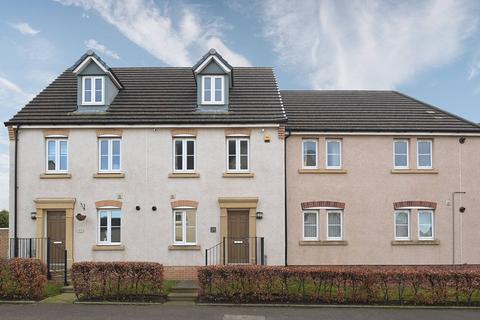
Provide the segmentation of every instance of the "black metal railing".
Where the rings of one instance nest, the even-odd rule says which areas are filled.
[[[9,238],[9,258],[33,258],[38,259],[45,263],[47,267],[47,276],[49,280],[53,278],[59,278],[63,277],[65,286],[67,283],[67,251],[65,247],[64,241],[54,241],[49,238]]]
[[[224,237],[221,242],[210,248],[205,250],[205,265],[234,264],[256,264],[265,265],[265,252],[264,237]]]

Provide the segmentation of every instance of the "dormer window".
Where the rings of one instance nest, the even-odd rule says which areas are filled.
[[[202,76],[202,86],[203,88],[202,93],[202,104],[225,104],[224,99],[224,76],[212,76]]]
[[[84,76],[82,86],[83,90],[82,91],[82,104],[87,105],[104,105],[104,76]]]

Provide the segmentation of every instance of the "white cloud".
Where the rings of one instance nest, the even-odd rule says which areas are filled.
[[[119,55],[115,52],[108,49],[105,45],[101,44],[97,41],[94,39],[89,39],[84,42],[85,45],[87,49],[91,49],[95,51],[97,51],[97,53],[101,53],[118,60],[119,59],[120,59]]]
[[[29,35],[34,36],[40,32],[40,31],[33,28],[27,23],[25,22],[20,22],[18,23],[11,23],[10,25],[15,29],[21,33],[25,35]]]
[[[119,1],[107,0],[55,0],[65,5],[74,5],[79,6],[86,10],[96,11],[104,20],[114,26],[125,36],[130,40],[167,64],[175,66],[190,66],[204,53],[209,49],[208,44],[216,44],[219,52],[234,66],[240,66],[251,65],[246,58],[228,48],[221,38],[221,31],[218,25],[202,20],[199,14],[177,3],[175,7],[166,5],[162,8],[152,1],[136,0],[123,0]]]
[[[264,4],[263,9],[266,36],[272,43],[282,63],[306,77],[313,88],[353,88],[357,89],[372,88],[393,88],[412,79],[419,72],[451,62],[462,53],[464,40],[472,34],[476,27],[477,19],[472,8],[476,5],[474,1],[437,0],[421,1],[365,1],[361,0],[339,1],[305,1],[269,0]]]

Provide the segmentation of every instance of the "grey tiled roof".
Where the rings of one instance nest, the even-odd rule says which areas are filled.
[[[174,68],[136,67],[132,68],[114,68],[110,69],[124,86],[105,113],[94,113],[76,112],[77,106],[77,82],[76,75],[69,69],[63,73],[5,124],[15,124],[57,125],[66,124],[168,124],[245,123],[278,123],[286,121],[275,77],[272,69],[252,67],[244,68],[234,68],[235,78],[235,84],[230,90],[230,104],[228,112],[209,113],[197,111],[196,87],[195,78],[191,68]]]
[[[337,131],[368,132],[372,131],[395,132],[480,132],[480,127],[474,123],[398,92],[394,91],[358,91],[336,90],[281,90],[282,99],[288,119],[287,130],[302,131]]]

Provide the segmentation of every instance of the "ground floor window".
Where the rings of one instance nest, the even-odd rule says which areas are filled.
[[[98,244],[121,244],[121,211],[118,209],[100,209],[98,212]]]
[[[395,214],[395,239],[398,240],[409,240],[410,238],[410,212],[407,210],[402,210],[400,211],[396,211]]]
[[[342,220],[342,212],[340,211],[327,211],[327,240],[341,240],[343,235]]]
[[[306,240],[318,240],[318,212],[316,211],[304,211],[303,214],[303,239]]]
[[[421,210],[419,211],[418,212],[418,239],[421,240],[433,240],[434,238],[434,222],[433,211],[429,210]]]
[[[174,210],[174,244],[179,245],[192,245],[196,244],[196,214],[195,210]]]

